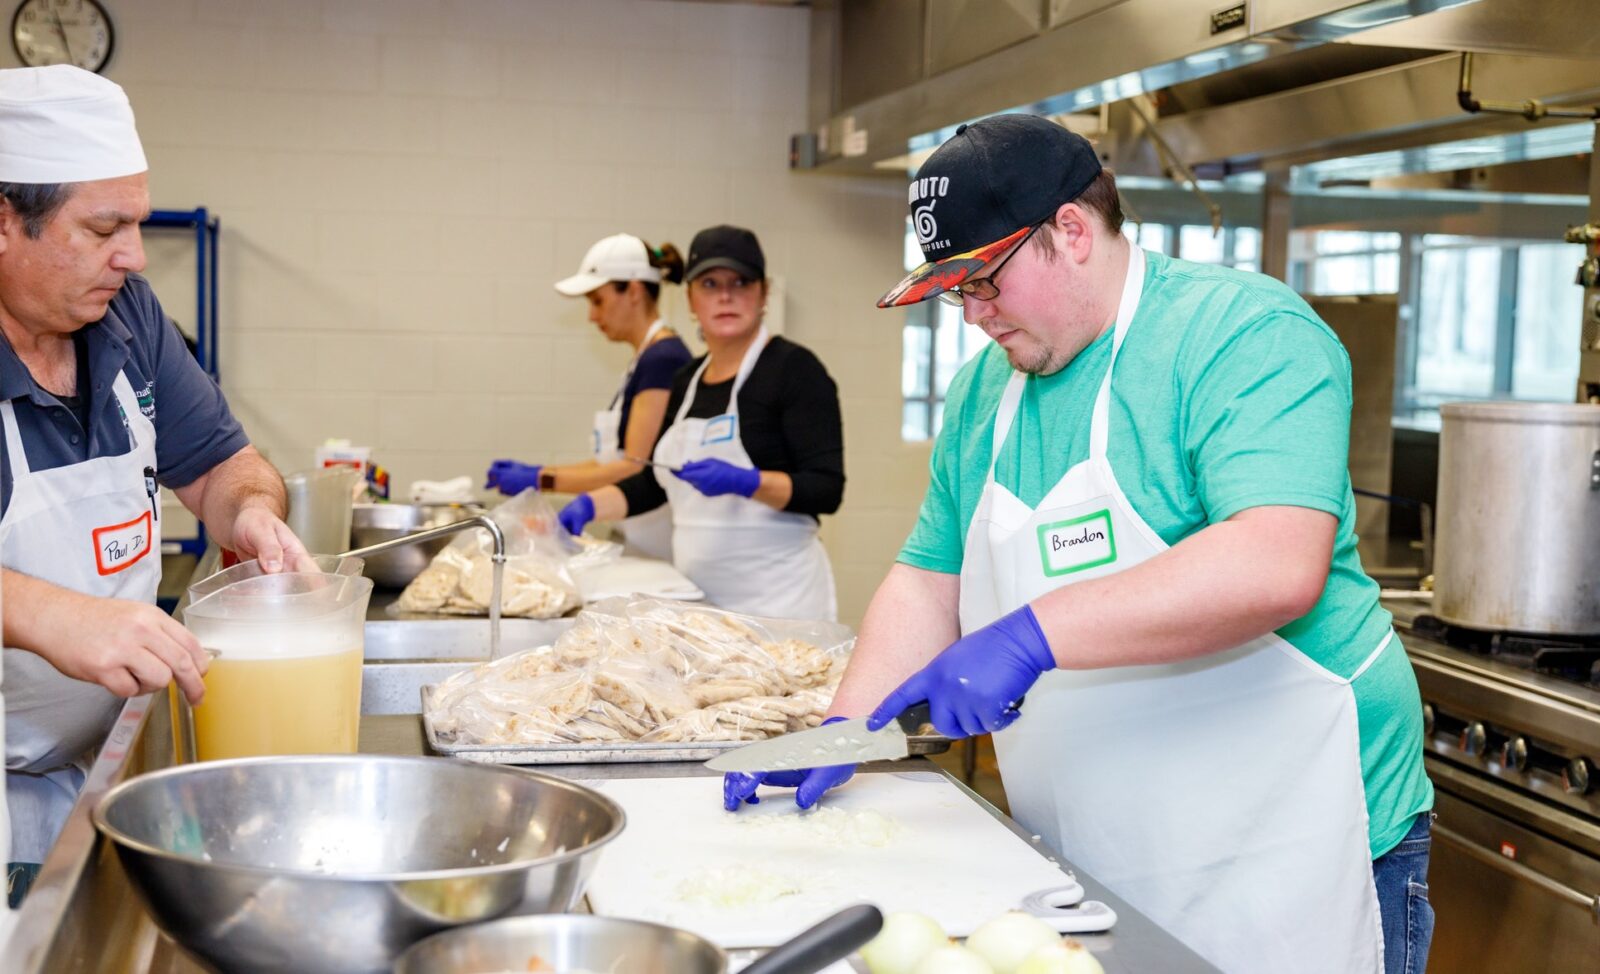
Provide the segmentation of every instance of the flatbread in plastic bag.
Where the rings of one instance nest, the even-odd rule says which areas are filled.
[[[435,689],[428,710],[437,732],[452,743],[496,745],[751,741],[821,724],[855,640],[851,629],[838,623],[767,619],[635,595],[604,600],[583,610],[553,645],[518,653],[455,675]]]
[[[487,512],[500,528],[505,542],[506,558],[502,581],[501,610],[503,616],[545,619],[560,616],[582,604],[582,597],[571,573],[574,565],[593,564],[620,557],[621,545],[576,539],[561,526],[550,502],[530,488]],[[486,531],[470,530],[459,533],[404,590],[395,605],[399,611],[486,616],[493,599],[493,542]]]

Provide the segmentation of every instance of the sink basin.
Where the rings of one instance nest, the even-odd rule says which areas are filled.
[[[367,661],[448,660],[486,660],[490,657],[489,646],[490,628],[486,618],[462,618],[456,619],[370,620],[366,623],[364,656]],[[516,618],[501,620],[501,652],[505,654],[551,644],[574,623],[572,619],[537,620]]]
[[[421,711],[421,686],[436,683],[489,658],[489,623],[482,618],[436,619],[370,620],[365,624],[361,713],[366,714],[415,714]],[[504,619],[501,624],[502,655],[551,644],[574,623],[570,617],[552,620]]]

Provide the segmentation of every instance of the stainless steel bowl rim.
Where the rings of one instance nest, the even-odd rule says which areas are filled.
[[[625,917],[616,917],[587,913],[548,913],[511,916],[448,928],[429,935],[415,942],[397,957],[395,963],[397,968],[410,956],[421,953],[431,941],[445,942],[466,939],[502,929],[558,923],[575,923],[580,925],[615,926],[653,930],[670,934],[685,934],[700,941],[723,959],[723,970],[728,968],[728,952],[715,942],[688,929],[658,922]]]
[[[267,877],[276,876],[327,882],[412,882],[525,871],[531,867],[561,863],[590,853],[614,840],[627,824],[624,810],[614,800],[600,792],[553,775],[512,766],[486,764],[439,757],[365,756],[343,755],[308,755],[237,758],[174,766],[138,775],[111,788],[95,805],[90,816],[97,830],[118,844],[149,856],[184,863],[200,863],[212,868]],[[184,855],[136,839],[107,822],[104,811],[122,794],[141,782],[191,773],[197,769],[290,763],[300,765],[353,763],[410,764],[445,761],[491,773],[531,778],[570,792],[584,791],[600,800],[615,817],[614,827],[601,837],[578,848],[547,857],[515,860],[510,862],[434,870],[387,873],[329,873],[324,871],[250,865]]]

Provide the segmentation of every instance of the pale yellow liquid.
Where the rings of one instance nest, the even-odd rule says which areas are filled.
[[[213,659],[204,680],[206,690],[202,703],[193,709],[198,758],[203,761],[246,756],[356,752],[359,721],[362,654],[360,647],[347,652],[276,659]]]

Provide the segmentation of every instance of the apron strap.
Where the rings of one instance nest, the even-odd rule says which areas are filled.
[[[764,324],[759,327],[755,339],[744,355],[729,395],[728,413],[738,417],[738,393],[749,376],[763,349],[771,338]],[[711,358],[709,353],[692,378],[674,422],[681,422],[687,414],[697,394],[701,378],[710,364]]]
[[[0,403],[0,422],[5,426],[4,433],[6,450],[14,481],[28,475],[30,470],[22,444],[19,427],[13,404],[9,399]]]
[[[1090,459],[1099,462],[1105,462],[1108,434],[1109,393],[1116,359],[1137,309],[1141,297],[1146,263],[1144,251],[1136,245],[1131,247],[1125,281],[1115,323],[1111,357],[1094,405],[1091,422]]]
[[[625,371],[622,381],[608,407],[608,411],[616,409],[621,402],[628,384],[631,380],[636,370],[637,364],[644,351],[651,343],[653,338],[665,328],[666,324],[665,319],[657,318],[647,330],[636,354],[630,361]]]

